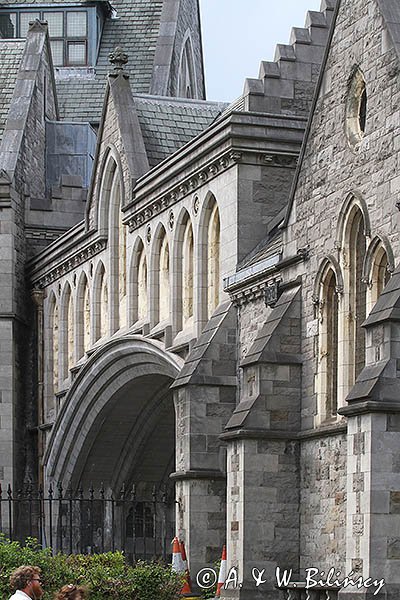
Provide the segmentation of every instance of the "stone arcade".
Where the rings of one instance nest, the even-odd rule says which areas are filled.
[[[0,5],[0,248],[0,386],[0,482],[61,484],[66,488],[104,484],[111,493],[139,481],[145,495],[155,486],[175,484],[176,515],[170,514],[170,524],[186,542],[192,574],[216,560],[226,540],[229,566],[237,567],[241,586],[223,593],[232,598],[278,597],[274,570],[290,569],[302,580],[308,567],[386,581],[378,597],[397,598],[400,591],[400,307],[399,234],[400,5],[394,0],[323,0],[320,12],[308,12],[304,28],[293,28],[289,44],[277,46],[274,62],[261,62],[259,79],[247,79],[241,97],[230,106],[205,101],[198,3],[194,0],[54,1],[52,5],[1,0]],[[372,597],[373,587],[345,587],[339,596]],[[256,588],[251,569],[264,570],[265,583]],[[318,594],[326,599],[338,594],[325,585]]]

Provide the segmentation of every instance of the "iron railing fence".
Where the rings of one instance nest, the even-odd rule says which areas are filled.
[[[142,559],[162,558],[170,561],[171,549],[170,543],[174,534],[174,521],[175,503],[172,489],[164,487],[148,489],[147,485],[133,485],[129,490],[123,485],[119,493],[115,495],[101,487],[96,493],[92,486],[86,493],[80,488],[75,494],[70,486],[65,491],[60,483],[54,488],[51,484],[45,492],[42,487],[35,488],[31,486],[14,492],[9,484],[5,491],[0,487],[0,532],[9,539],[23,541],[30,537],[36,538],[41,547],[50,547],[53,552],[80,553],[87,554],[121,550],[131,562]],[[141,489],[141,494],[137,493],[136,489]]]

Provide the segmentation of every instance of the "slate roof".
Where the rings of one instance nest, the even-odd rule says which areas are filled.
[[[113,51],[116,45],[120,45],[128,55],[129,60],[124,70],[130,75],[131,88],[134,93],[149,93],[155,54],[160,25],[163,0],[112,0],[111,4],[116,11],[117,18],[106,20],[103,31],[97,64],[95,68],[95,77],[91,79],[70,79],[57,81],[57,91],[59,103],[60,117],[67,120],[89,121],[93,124],[99,123],[100,119],[104,94],[106,74],[113,69],[109,62],[109,53]]]
[[[205,130],[221,113],[227,107],[225,103],[212,102],[197,100],[185,100],[168,97],[152,96],[134,96],[135,103],[149,161],[151,167],[156,165]]]
[[[86,120],[97,124],[100,120],[106,73],[113,69],[109,62],[109,53],[113,51],[118,44],[128,55],[129,61],[125,68],[126,72],[130,74],[130,82],[134,93],[149,93],[157,42],[159,33],[163,0],[113,0],[109,3],[104,0],[99,1],[109,4],[115,9],[116,18],[107,18],[104,24],[97,63],[95,67],[95,78],[91,80],[81,78],[57,81],[57,87],[61,117],[70,120]],[[0,6],[23,4],[49,4],[44,0],[0,0]],[[87,0],[54,0],[54,4],[85,4]]]
[[[0,40],[0,141],[1,141],[8,113],[14,90],[16,80],[25,44],[25,41],[5,40]]]

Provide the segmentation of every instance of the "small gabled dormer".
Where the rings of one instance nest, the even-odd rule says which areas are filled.
[[[107,0],[81,1],[77,0],[73,2],[64,0],[59,2],[46,3],[33,2],[28,4],[5,2],[0,2],[0,37],[7,38],[25,38],[30,22],[36,20],[47,21],[54,67],[93,67],[96,62],[101,34],[106,16],[111,12],[111,7]]]

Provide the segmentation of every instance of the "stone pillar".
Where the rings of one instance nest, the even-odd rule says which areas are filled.
[[[225,443],[218,438],[232,413],[235,404],[236,386],[235,370],[236,366],[236,310],[227,302],[217,309],[190,353],[182,370],[173,385],[176,416],[176,472],[171,476],[176,482],[177,522],[177,534],[185,540],[192,580],[195,581],[197,572],[219,559],[226,540],[226,456]]]
[[[348,404],[338,412],[348,417],[347,496],[346,568],[365,582],[370,578],[378,582],[383,579],[386,583],[378,595],[374,594],[379,586],[365,584],[363,588],[349,587],[340,591],[339,596],[346,598],[398,598],[400,594],[400,382],[399,360],[400,352],[400,270],[396,269],[364,324],[366,331],[366,364],[346,400]]]
[[[226,431],[221,437],[227,444],[227,553],[228,569],[237,569],[239,586],[230,586],[223,592],[222,597],[244,600],[261,598],[278,599],[281,593],[276,588],[276,568],[293,570],[293,574],[299,574],[299,542],[300,450],[298,436],[300,421],[301,374],[300,353],[301,326],[300,319],[300,292],[298,286],[284,291],[241,363],[242,371],[240,401],[226,427]],[[260,583],[257,587],[254,574]]]

